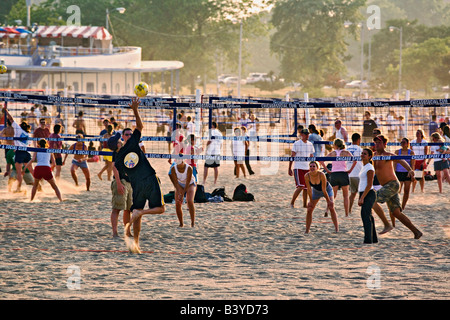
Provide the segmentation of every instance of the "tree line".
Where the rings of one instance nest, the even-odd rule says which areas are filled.
[[[254,0],[213,0],[46,0],[32,6],[30,22],[42,25],[65,25],[69,14],[66,9],[74,4],[80,7],[82,25],[105,26],[106,9],[110,10],[110,29],[116,46],[142,46],[143,60],[180,60],[186,65],[181,72],[181,85],[190,87],[194,91],[197,77],[216,80],[218,69],[237,70],[239,49],[239,29],[242,22],[244,40],[264,36],[270,38],[270,49],[279,61],[280,77],[286,85],[290,83],[301,83],[305,89],[321,88],[325,85],[341,86],[348,73],[346,64],[352,57],[348,50],[349,41],[358,41],[361,33],[358,24],[368,18],[364,11],[370,3],[379,6],[382,20],[380,29],[367,32],[364,44],[364,57],[365,79],[370,81],[371,88],[378,90],[393,90],[397,88],[400,62],[398,30],[389,31],[389,26],[402,27],[402,80],[404,88],[429,92],[434,88],[448,86],[450,82],[450,5],[442,0],[351,0],[262,0],[262,6],[272,6],[270,12],[255,10]],[[3,0],[0,23],[13,25],[15,20],[26,21],[26,11],[25,0]],[[251,54],[243,45],[243,64],[248,63]],[[126,12],[122,14],[113,11],[118,7],[126,7]],[[346,29],[345,24],[351,23],[352,27]],[[370,80],[367,72],[370,62]]]

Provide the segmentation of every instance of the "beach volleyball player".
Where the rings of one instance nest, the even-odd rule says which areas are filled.
[[[309,170],[309,163],[306,161],[294,161],[294,169],[292,170],[293,161],[289,161],[289,165],[288,174],[295,177],[296,188],[292,197],[290,205],[293,209],[296,200],[299,195],[303,189],[303,207],[307,208],[307,190],[304,176]],[[300,132],[300,139],[296,141],[293,145],[291,153],[291,157],[314,157],[315,150],[313,144],[308,141],[309,133],[309,129],[302,129]]]
[[[376,202],[381,203],[386,202],[391,213],[396,218],[412,231],[415,239],[419,239],[423,235],[421,231],[418,230],[403,212],[398,193],[400,187],[400,183],[395,174],[393,163],[398,163],[406,169],[408,173],[408,177],[414,178],[414,171],[405,160],[400,159],[398,160],[374,160],[375,174],[382,187],[376,193]],[[376,136],[373,140],[375,144],[375,156],[396,156],[396,155],[385,150],[388,140],[387,138],[380,134]]]
[[[133,112],[136,119],[136,127],[129,139],[128,139],[124,145],[120,139],[120,133],[108,139],[108,147],[112,150],[117,153],[115,157],[115,166],[119,172],[123,172],[129,177],[133,192],[133,203],[131,207],[132,213],[130,221],[125,228],[125,240],[129,250],[135,253],[140,253],[139,242],[139,236],[141,228],[141,219],[144,214],[162,214],[165,210],[165,205],[160,185],[160,181],[139,145],[143,126],[142,120],[138,111],[139,103],[139,98],[133,98],[132,103],[129,105]],[[134,242],[130,242],[126,234],[130,232],[131,224],[133,227]],[[143,209],[148,201],[149,209]]]

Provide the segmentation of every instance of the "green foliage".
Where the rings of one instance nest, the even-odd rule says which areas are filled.
[[[373,82],[377,84],[382,84],[383,88],[390,90],[398,88],[398,77],[400,54],[399,31],[397,30],[390,32],[388,26],[402,27],[403,31],[402,42],[402,79],[403,87],[413,90],[425,89],[427,92],[432,84],[448,85],[448,82],[444,69],[450,70],[450,66],[445,58],[448,53],[448,45],[445,44],[450,34],[450,26],[440,26],[430,27],[419,24],[417,20],[412,21],[406,20],[391,20],[386,22],[387,26],[372,37],[372,47],[371,64],[372,68]]]
[[[426,93],[430,90],[432,86],[437,84],[446,85],[450,84],[448,73],[450,70],[450,66],[448,63],[450,55],[450,37],[448,37],[443,39],[431,38],[419,44],[415,44],[405,50],[403,55],[404,59],[404,63],[402,66],[404,70],[404,82],[406,87],[415,90],[425,89]],[[448,76],[444,76],[446,72]],[[439,82],[443,80],[447,82]]]
[[[322,1],[310,0],[287,0],[276,2],[271,22],[277,30],[271,38],[271,48],[281,59],[281,75],[289,82],[300,82],[308,87],[317,88],[322,86],[327,75],[331,73],[345,73],[344,62],[347,46],[345,41],[346,31],[343,24],[348,21],[355,23],[361,20],[358,9],[365,4],[365,0],[348,1],[344,0],[326,0]],[[355,36],[357,32],[353,27],[350,31]]]

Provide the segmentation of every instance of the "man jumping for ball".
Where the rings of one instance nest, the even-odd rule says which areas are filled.
[[[117,153],[115,157],[115,166],[119,172],[123,172],[129,177],[133,192],[132,216],[130,221],[125,228],[125,235],[130,232],[131,225],[133,225],[134,244],[129,245],[129,250],[136,253],[140,253],[139,240],[139,236],[141,228],[141,219],[144,214],[162,214],[165,210],[165,205],[160,185],[160,181],[139,145],[141,135],[143,128],[143,124],[138,109],[140,101],[139,98],[133,98],[132,103],[129,105],[133,112],[136,119],[136,127],[129,139],[123,145],[119,133],[108,139],[108,147],[112,150]],[[144,209],[145,205],[148,200],[149,209]],[[125,236],[126,241],[129,239]]]

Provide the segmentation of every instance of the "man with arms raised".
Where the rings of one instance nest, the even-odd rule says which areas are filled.
[[[393,163],[398,163],[408,170],[408,176],[414,178],[414,171],[405,160],[401,159],[402,160],[374,160],[375,173],[382,187],[377,192],[377,202],[382,203],[386,202],[393,216],[399,220],[414,233],[414,239],[418,239],[422,236],[422,232],[417,229],[412,223],[407,216],[403,214],[400,199],[398,193],[400,184],[395,174]],[[385,150],[388,139],[382,135],[377,135],[373,140],[375,144],[375,152],[374,156],[394,156],[396,155]]]
[[[133,192],[133,203],[131,207],[132,213],[130,221],[125,228],[125,234],[129,234],[131,225],[133,225],[134,240],[133,244],[128,242],[128,237],[125,238],[130,251],[140,254],[139,241],[139,235],[141,228],[141,219],[144,214],[162,214],[165,210],[165,205],[160,185],[160,181],[139,145],[143,124],[138,109],[140,100],[134,97],[130,106],[136,119],[136,128],[125,144],[122,144],[119,133],[108,139],[108,147],[117,153],[115,157],[115,166],[119,172],[123,172],[129,177]],[[145,205],[148,200],[149,209],[144,209]]]

